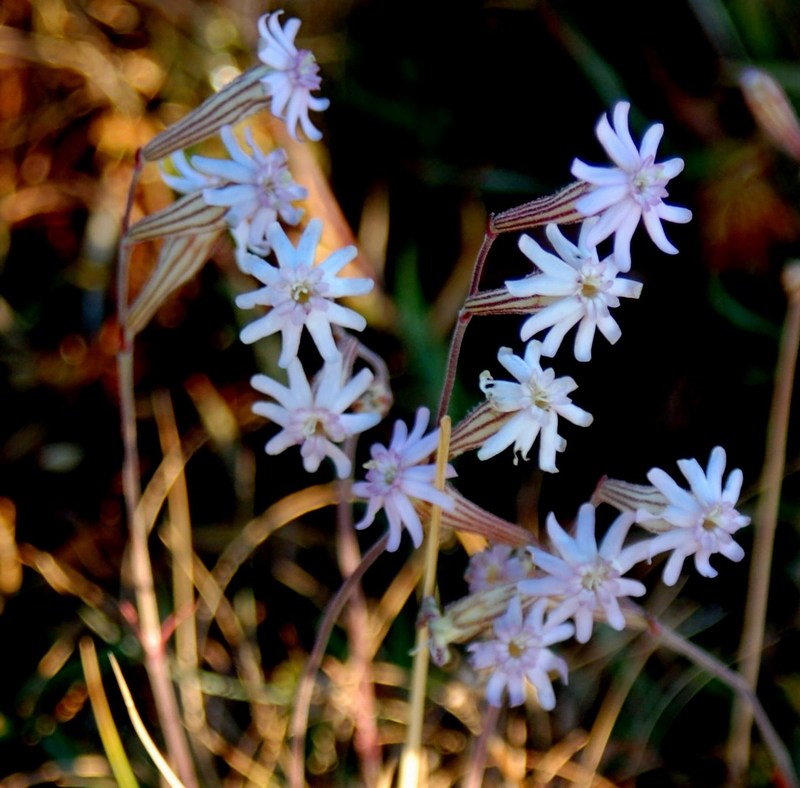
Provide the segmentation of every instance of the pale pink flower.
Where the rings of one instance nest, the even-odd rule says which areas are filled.
[[[366,481],[356,482],[352,487],[354,496],[367,500],[369,506],[364,516],[354,527],[361,529],[368,527],[381,509],[385,510],[389,525],[388,551],[395,551],[399,546],[404,526],[409,533],[415,548],[419,547],[423,537],[422,524],[411,499],[423,500],[451,511],[454,507],[454,500],[446,493],[435,488],[436,464],[422,464],[437,448],[439,437],[438,429],[425,436],[430,414],[427,408],[419,408],[410,435],[405,423],[399,420],[395,422],[391,440],[388,447],[376,443],[370,448],[371,460],[366,463]],[[446,478],[452,478],[457,474],[448,464]]]
[[[541,600],[533,604],[523,619],[522,607],[519,596],[514,596],[504,616],[495,620],[494,629],[495,639],[468,645],[471,665],[477,670],[491,670],[486,691],[488,703],[497,707],[502,705],[503,692],[507,688],[510,706],[520,706],[525,700],[526,682],[530,682],[536,689],[540,706],[547,711],[555,708],[555,696],[549,673],[554,670],[566,685],[568,678],[567,663],[548,649],[549,645],[566,640],[573,634],[573,626],[564,623],[553,625],[544,619],[548,600]]]
[[[574,619],[577,642],[588,642],[596,616],[618,630],[625,628],[625,619],[619,605],[619,598],[644,595],[646,589],[642,583],[622,576],[640,559],[623,548],[623,543],[634,520],[634,514],[629,512],[619,515],[610,527],[598,548],[595,532],[595,507],[588,503],[581,506],[578,513],[576,534],[573,538],[563,530],[551,512],[547,519],[547,533],[558,557],[536,547],[530,548],[535,564],[546,575],[520,582],[518,586],[521,593],[555,598],[556,602],[549,619],[554,623]]]
[[[349,477],[352,463],[339,445],[348,438],[373,427],[382,419],[376,412],[345,413],[368,388],[373,378],[372,373],[365,368],[348,380],[344,380],[341,360],[326,363],[311,386],[299,360],[295,358],[288,365],[288,387],[265,375],[255,375],[250,383],[260,392],[272,397],[275,402],[257,401],[253,406],[253,412],[274,422],[283,429],[264,446],[267,454],[276,455],[294,445],[299,445],[305,471],[315,473],[326,456],[334,462],[339,479]]]
[[[621,329],[608,310],[619,306],[619,297],[638,298],[643,286],[635,281],[616,277],[619,272],[612,255],[600,262],[596,247],[588,245],[586,239],[597,219],[587,219],[582,225],[577,246],[566,239],[555,224],[546,225],[546,233],[558,256],[549,253],[530,237],[523,234],[519,240],[520,250],[542,271],[522,280],[506,281],[506,287],[512,296],[523,297],[538,295],[551,297],[553,301],[526,320],[521,329],[521,338],[526,341],[539,332],[549,329],[542,345],[542,355],[551,357],[555,355],[565,335],[573,326],[578,325],[574,346],[575,358],[580,361],[589,361],[596,328],[613,344],[621,337]]]
[[[503,584],[513,583],[526,578],[532,568],[532,562],[526,553],[513,550],[509,545],[498,544],[474,554],[470,558],[468,567],[465,573],[465,577],[471,594]]]
[[[484,443],[478,452],[478,458],[484,460],[494,456],[513,444],[514,456],[521,455],[525,460],[537,437],[541,434],[539,449],[539,466],[542,470],[555,473],[557,469],[555,464],[556,452],[565,450],[566,442],[557,432],[559,415],[577,426],[589,426],[593,420],[591,414],[574,405],[567,395],[578,387],[571,377],[556,378],[553,369],[541,369],[541,343],[534,340],[527,344],[524,357],[515,356],[510,348],[500,348],[497,360],[516,378],[517,382],[495,381],[487,371],[482,374],[480,386],[495,410],[516,414]]]
[[[653,124],[646,132],[638,150],[628,128],[629,102],[618,102],[613,111],[613,128],[605,114],[596,126],[597,138],[616,166],[611,168],[591,166],[578,159],[573,160],[571,171],[575,177],[590,184],[595,188],[575,202],[577,209],[586,216],[599,215],[600,220],[592,229],[585,241],[592,247],[614,233],[614,249],[615,263],[623,273],[630,269],[630,240],[641,218],[651,238],[658,248],[670,255],[679,252],[668,240],[661,224],[662,220],[679,223],[690,222],[692,215],[688,209],[663,203],[668,194],[666,184],[684,169],[684,161],[677,157],[661,163],[655,163],[656,152],[664,131],[662,123]]]
[[[304,212],[292,204],[307,197],[307,190],[293,181],[287,165],[287,154],[281,147],[264,154],[254,140],[250,127],[245,130],[245,136],[252,153],[247,153],[239,143],[231,127],[226,126],[221,129],[221,137],[230,156],[228,160],[193,155],[190,162],[197,171],[218,180],[218,185],[203,188],[203,199],[208,205],[227,206],[226,220],[232,228],[247,226],[246,245],[262,257],[269,253],[270,247],[267,237],[267,230],[278,218],[288,225],[297,225]]]
[[[336,303],[336,298],[366,294],[374,287],[371,279],[338,277],[343,268],[357,256],[355,246],[348,246],[334,252],[316,266],[314,262],[322,231],[322,221],[313,218],[309,223],[295,248],[279,224],[274,222],[267,230],[267,238],[278,260],[277,268],[252,254],[247,257],[247,270],[264,284],[264,288],[236,297],[236,304],[241,308],[252,308],[259,305],[272,307],[268,313],[247,326],[240,333],[241,340],[248,344],[280,331],[282,335],[282,349],[278,364],[285,368],[297,354],[303,328],[307,328],[324,360],[333,361],[340,355],[333,337],[331,325],[337,325],[359,331],[367,325],[365,318],[353,310]]]
[[[271,101],[271,111],[274,116],[284,119],[289,132],[296,140],[298,123],[307,138],[315,141],[321,139],[322,134],[311,122],[308,116],[309,110],[324,111],[329,105],[329,99],[311,96],[311,92],[319,89],[321,82],[318,65],[315,56],[309,50],[298,50],[293,42],[301,24],[298,19],[291,19],[281,28],[279,18],[283,11],[262,15],[258,23],[260,38],[258,48],[259,59],[275,70],[261,80]]]
[[[667,506],[656,513],[640,509],[636,515],[637,521],[645,523],[651,520],[662,520],[671,525],[671,529],[633,547],[637,552],[637,560],[649,560],[653,555],[672,550],[662,576],[666,585],[673,585],[677,581],[686,558],[693,555],[696,569],[703,577],[715,577],[718,573],[710,564],[710,556],[719,553],[735,562],[741,561],[745,553],[741,546],[733,540],[732,534],[750,523],[750,518],[739,513],[735,508],[744,478],[740,469],[730,471],[724,486],[722,481],[727,455],[722,447],[714,447],[705,473],[695,459],[678,460],[678,465],[691,490],[682,489],[663,469],[650,469],[647,478],[668,500]]]

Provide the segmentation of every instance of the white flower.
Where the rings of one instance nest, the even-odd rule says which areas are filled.
[[[608,155],[617,166],[610,168],[591,166],[578,159],[574,160],[571,169],[572,175],[596,187],[575,202],[577,209],[586,216],[600,215],[600,219],[585,241],[592,247],[615,232],[614,245],[615,263],[623,273],[630,269],[630,240],[641,218],[651,238],[658,248],[670,255],[679,252],[667,239],[660,220],[681,223],[690,222],[692,215],[688,209],[663,203],[663,199],[668,196],[666,184],[683,170],[684,161],[677,157],[661,163],[655,163],[656,152],[664,130],[662,124],[655,124],[646,131],[638,150],[628,129],[629,102],[618,102],[613,111],[613,129],[605,114],[596,126],[596,135]]]
[[[625,619],[618,602],[619,597],[642,596],[647,591],[641,582],[621,577],[640,559],[621,548],[634,519],[633,513],[622,513],[611,525],[598,549],[595,533],[595,508],[589,503],[581,505],[578,513],[576,536],[571,538],[560,526],[552,513],[547,517],[547,530],[552,544],[560,557],[552,555],[538,548],[529,548],[534,558],[535,565],[547,574],[543,577],[521,581],[518,586],[520,593],[560,598],[548,619],[554,623],[574,619],[577,642],[586,643],[591,635],[595,616],[599,614],[617,631],[625,627]]]
[[[739,513],[735,508],[741,489],[743,478],[741,470],[735,469],[730,472],[723,489],[722,479],[726,462],[726,455],[723,447],[716,447],[712,450],[705,474],[696,459],[678,460],[678,466],[690,486],[691,492],[682,488],[663,470],[656,468],[650,470],[647,476],[650,482],[666,497],[668,504],[661,512],[653,513],[640,509],[636,515],[638,523],[656,519],[667,521],[673,528],[635,546],[638,550],[638,560],[646,560],[659,553],[672,550],[663,574],[664,583],[671,586],[677,581],[686,558],[693,554],[696,569],[703,577],[716,577],[717,571],[710,566],[709,558],[718,552],[736,563],[744,557],[744,550],[732,539],[732,534],[749,524],[750,518]]]
[[[376,413],[344,413],[367,389],[374,377],[369,370],[363,369],[348,381],[344,382],[341,361],[326,363],[311,386],[298,359],[293,359],[288,366],[289,387],[284,386],[266,375],[256,375],[250,380],[253,387],[277,401],[273,402],[258,401],[253,406],[253,412],[278,424],[283,429],[266,444],[265,449],[268,454],[275,455],[294,445],[299,445],[305,470],[310,473],[316,472],[326,455],[334,461],[339,479],[350,475],[351,461],[337,444],[376,425],[381,417]]]
[[[275,70],[262,80],[267,94],[271,99],[271,113],[277,117],[285,120],[289,133],[297,140],[297,126],[299,122],[306,137],[311,140],[320,140],[323,134],[309,121],[308,110],[323,111],[330,105],[328,99],[311,96],[311,91],[319,89],[321,82],[317,60],[309,50],[297,50],[294,40],[300,26],[299,19],[289,19],[282,30],[279,20],[282,10],[261,16],[258,23],[258,29],[261,37],[258,46],[258,55],[263,62]]]
[[[486,690],[488,702],[495,707],[502,706],[503,689],[508,689],[510,707],[520,705],[524,702],[526,680],[533,684],[536,689],[540,706],[547,711],[555,708],[555,696],[548,673],[555,670],[565,684],[569,680],[566,662],[552,653],[547,647],[570,637],[574,628],[568,624],[553,625],[543,619],[548,604],[546,600],[536,601],[523,619],[520,597],[515,595],[504,615],[494,622],[495,640],[470,644],[467,648],[471,652],[470,661],[475,670],[489,669],[493,671],[489,679]]]
[[[593,420],[591,414],[572,404],[568,394],[578,387],[571,377],[556,378],[552,369],[543,370],[540,365],[541,343],[533,339],[526,347],[524,358],[514,355],[510,348],[501,348],[497,359],[519,382],[494,381],[487,371],[482,374],[480,386],[495,409],[502,412],[515,412],[514,416],[483,444],[478,453],[479,459],[484,460],[494,456],[513,443],[513,451],[527,461],[527,455],[540,432],[539,467],[548,472],[557,472],[555,461],[556,452],[565,450],[566,442],[557,432],[558,415],[579,426],[589,426]]]
[[[278,268],[253,255],[248,256],[247,270],[267,286],[256,291],[238,296],[235,303],[241,308],[252,308],[261,305],[273,307],[266,315],[245,327],[240,334],[241,340],[248,344],[279,331],[282,335],[282,350],[279,360],[280,367],[286,367],[297,354],[303,327],[307,328],[324,360],[332,361],[340,356],[331,331],[332,324],[359,331],[367,325],[365,318],[352,310],[333,302],[337,297],[367,294],[373,287],[372,280],[364,278],[342,278],[337,275],[357,254],[355,246],[348,246],[334,252],[318,265],[313,264],[322,231],[322,222],[316,218],[309,222],[295,249],[279,224],[274,222],[267,230],[267,238],[277,257]]]
[[[206,188],[219,185],[222,179],[202,173],[192,167],[184,151],[180,150],[172,154],[169,160],[179,174],[175,175],[169,172],[164,168],[165,160],[161,164],[161,177],[174,191],[183,194],[200,191]]]
[[[287,165],[287,153],[280,147],[265,155],[256,144],[250,128],[245,129],[245,136],[253,155],[247,154],[237,140],[231,126],[221,128],[221,137],[230,156],[230,161],[194,155],[191,160],[193,167],[204,175],[217,178],[221,184],[203,189],[203,200],[210,205],[230,207],[225,217],[230,227],[236,228],[243,224],[248,227],[247,246],[263,256],[271,250],[267,238],[267,229],[279,218],[288,225],[297,225],[304,212],[291,204],[307,197],[307,190],[293,181]]]
[[[510,294],[517,297],[540,295],[554,297],[552,302],[526,320],[521,329],[521,339],[526,340],[543,330],[550,328],[542,345],[542,355],[550,357],[555,355],[565,335],[574,325],[579,324],[574,345],[575,358],[580,361],[590,361],[592,344],[596,328],[613,344],[621,337],[621,330],[608,310],[619,305],[619,297],[638,298],[642,289],[641,283],[617,278],[619,270],[615,264],[613,254],[600,262],[596,247],[587,245],[586,239],[597,219],[587,219],[582,225],[577,246],[568,241],[555,224],[547,224],[546,233],[559,258],[545,250],[535,241],[527,235],[520,236],[519,249],[543,272],[524,279],[505,283]]]
[[[287,153],[280,147],[266,154],[257,146],[250,128],[245,129],[245,137],[253,154],[248,154],[239,143],[231,127],[225,125],[221,130],[221,137],[230,157],[226,159],[192,156],[190,162],[182,150],[172,155],[172,162],[180,175],[172,175],[162,170],[162,177],[174,190],[183,193],[202,191],[203,200],[207,205],[228,207],[225,218],[234,236],[237,247],[237,263],[248,248],[263,256],[271,252],[266,233],[270,225],[280,219],[288,225],[296,225],[302,217],[303,210],[294,206],[293,202],[307,198],[307,190],[293,181],[287,165]]]
[[[500,585],[517,582],[528,577],[533,565],[526,551],[513,551],[509,545],[498,544],[471,555],[465,577],[471,594]]]
[[[391,440],[388,447],[376,443],[370,448],[371,460],[364,465],[368,469],[366,480],[353,484],[353,494],[368,501],[367,513],[354,527],[361,529],[368,527],[373,521],[378,511],[384,508],[389,524],[389,541],[386,549],[393,552],[399,547],[403,527],[407,528],[415,547],[419,547],[423,537],[422,523],[412,503],[411,498],[423,500],[449,510],[455,507],[451,497],[435,487],[436,464],[420,464],[436,450],[439,438],[438,429],[423,438],[429,419],[429,411],[425,408],[419,408],[410,435],[405,423],[399,420],[395,423]],[[448,464],[447,479],[456,476],[455,471]]]

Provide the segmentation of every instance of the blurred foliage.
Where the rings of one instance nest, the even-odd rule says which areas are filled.
[[[528,464],[459,462],[460,487],[487,509],[530,526],[551,509],[567,522],[603,473],[641,483],[650,466],[673,469],[677,457],[704,457],[721,443],[756,495],[778,336],[786,304],[778,276],[787,260],[800,257],[798,164],[760,132],[741,96],[737,78],[744,64],[762,65],[800,105],[800,6],[791,0],[660,0],[633,14],[629,3],[550,0],[409,4],[393,0],[296,0],[285,9],[303,20],[301,35],[321,63],[330,109],[320,118],[326,146],[315,151],[366,258],[380,275],[393,310],[377,309],[365,340],[388,360],[401,417],[435,401],[437,373],[488,215],[566,184],[571,158],[599,159],[593,124],[617,97],[633,101],[636,134],[656,119],[665,124],[664,155],[681,155],[688,163],[670,198],[696,212],[692,225],[668,227],[681,255],[668,259],[638,233],[634,243],[634,274],[645,282],[643,298],[619,311],[624,336],[616,348],[598,347],[593,365],[563,364],[580,384],[578,402],[596,415],[592,430],[570,432],[558,475],[542,480]],[[141,661],[126,572],[115,365],[114,276],[120,225],[137,148],[254,62],[255,20],[268,9],[249,0],[5,0],[0,8],[0,499],[0,642],[4,643],[0,692],[0,785],[112,785],[80,667],[78,644],[85,634],[95,638],[114,719],[141,785],[157,785],[156,772],[129,724],[104,654],[115,653],[155,738],[153,709]],[[208,568],[250,520],[283,495],[307,485],[298,456],[263,457],[266,427],[250,416],[249,375],[274,363],[276,353],[241,347],[232,295],[248,286],[236,271],[229,245],[220,243],[202,272],[165,303],[141,338],[136,357],[142,471],[148,481],[162,459],[152,396],[168,390],[181,435],[193,452],[186,470],[195,550]],[[558,744],[565,763],[578,756],[605,700],[630,664],[637,667],[600,771],[617,785],[722,785],[730,694],[668,653],[644,654],[642,641],[606,631],[590,644],[569,649],[570,687],[558,687],[558,707],[549,719],[533,707],[502,713],[485,785],[516,784]],[[217,624],[210,625],[199,674],[211,736],[193,730],[204,785],[234,785],[243,765],[282,784],[287,754],[284,736],[295,687],[322,610],[341,583],[330,512],[304,514],[250,553],[229,588],[233,616],[257,656],[265,684],[243,685],[240,649]],[[762,700],[798,760],[798,435],[795,416],[762,675]],[[401,551],[365,577],[379,742],[389,763],[403,735],[408,658],[416,612],[408,553]],[[335,632],[314,697],[308,740],[308,780],[318,785],[357,784],[368,746],[353,733],[360,696],[345,627]],[[441,785],[457,782],[481,724],[480,691],[463,660],[433,676],[426,742]],[[736,652],[747,566],[727,564],[715,582],[690,577],[667,617],[725,660]],[[479,400],[477,378],[515,334],[517,321],[496,319],[471,327],[463,352],[460,410]],[[501,239],[492,251],[485,286],[529,271],[511,239]],[[134,202],[134,219],[163,207],[173,198],[153,165],[145,170]],[[166,524],[159,522],[152,544],[165,620],[171,615]],[[442,558],[442,577],[459,585],[465,557],[453,545]],[[152,248],[142,245],[134,258],[133,287],[141,286],[152,267]],[[751,785],[770,784],[768,760],[756,744]]]

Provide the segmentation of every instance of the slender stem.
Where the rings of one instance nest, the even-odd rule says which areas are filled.
[[[354,706],[354,746],[358,756],[364,785],[376,785],[379,780],[381,760],[371,659],[368,650],[370,627],[369,613],[363,591],[360,584],[355,587],[345,618],[348,636],[349,668],[356,680],[358,698]],[[346,578],[358,568],[361,556],[353,525],[353,509],[350,499],[351,478],[339,482],[341,492],[337,510],[337,556],[342,576]],[[356,438],[349,438],[344,450],[353,462],[355,453]]]
[[[785,466],[786,445],[794,377],[800,339],[800,263],[793,262],[784,270],[783,284],[789,298],[775,375],[775,383],[768,426],[760,496],[754,519],[755,530],[739,656],[742,674],[749,686],[756,689],[764,639],[770,576],[782,483]],[[753,717],[751,708],[738,699],[733,708],[731,729],[727,749],[727,759],[730,775],[734,782],[743,779],[749,760],[750,742]]]
[[[489,741],[495,730],[499,716],[500,707],[488,705],[482,716],[483,726],[480,734],[475,743],[470,759],[467,772],[462,783],[463,788],[479,788],[483,783],[483,776],[485,771],[488,752]]]
[[[410,716],[403,753],[401,757],[398,785],[401,788],[415,788],[420,784],[422,731],[424,720],[424,711],[430,652],[428,646],[429,635],[427,624],[418,627],[411,686]],[[426,560],[422,591],[423,599],[433,596],[435,589],[441,525],[441,508],[433,505],[427,537]],[[449,417],[445,416],[440,421],[440,435],[437,453],[436,486],[437,490],[444,490],[451,425]]]
[[[753,689],[743,676],[733,670],[706,651],[692,643],[667,626],[646,616],[640,608],[634,606],[643,617],[648,619],[649,624],[643,627],[658,643],[683,656],[729,686],[736,694],[738,699],[750,708],[765,745],[770,753],[780,775],[780,784],[792,788],[800,788],[800,783],[794,769],[791,757],[777,733]]]
[[[304,760],[305,738],[309,715],[309,710],[314,683],[314,678],[319,668],[334,625],[365,573],[385,550],[388,539],[388,532],[372,546],[362,559],[358,567],[344,582],[328,605],[318,629],[316,640],[299,681],[295,700],[294,709],[289,729],[293,740],[288,778],[291,788],[302,788],[304,784]]]
[[[123,457],[122,478],[126,512],[130,536],[130,565],[137,606],[140,639],[144,655],[145,665],[155,702],[157,712],[169,755],[184,785],[193,788],[198,785],[173,686],[170,679],[160,620],[148,547],[148,526],[138,505],[141,495],[135,404],[133,364],[133,338],[124,330],[128,308],[128,280],[130,249],[123,234],[120,245],[117,286],[118,317],[120,329],[120,347],[117,353],[117,366]],[[122,227],[128,227],[137,182],[141,169],[141,161],[138,157],[129,193]]]
[[[438,422],[446,415],[455,382],[458,362],[465,333],[473,314],[463,307],[459,313],[451,341],[446,372],[437,415]],[[482,274],[488,254],[497,235],[492,230],[487,230],[477,256],[472,276],[468,297],[475,295],[478,291]]]

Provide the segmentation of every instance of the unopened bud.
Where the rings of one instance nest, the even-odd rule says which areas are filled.
[[[800,124],[796,113],[783,89],[773,77],[758,68],[751,67],[743,70],[740,75],[739,82],[746,102],[757,123],[774,144],[794,159],[800,161]]]

